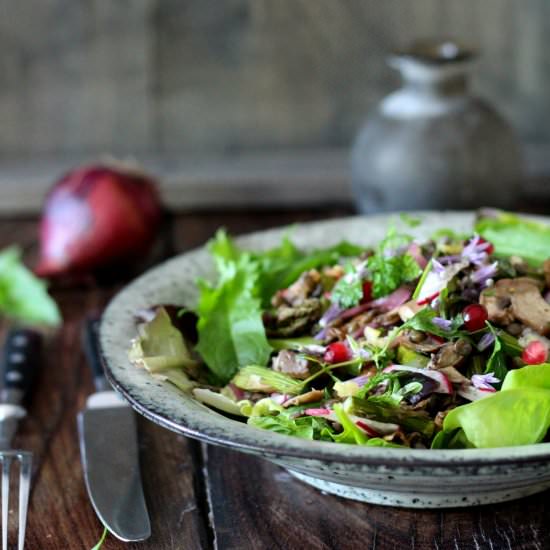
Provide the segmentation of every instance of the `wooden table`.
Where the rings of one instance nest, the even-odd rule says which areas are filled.
[[[414,511],[363,504],[320,493],[292,478],[282,469],[262,460],[222,448],[205,446],[177,435],[140,418],[139,435],[144,486],[152,522],[153,535],[148,542],[127,545],[109,537],[104,550],[129,549],[157,550],[218,548],[228,550],[358,549],[542,549],[550,548],[550,491],[520,501],[492,506],[442,511]],[[64,313],[64,325],[48,344],[46,356],[29,402],[29,415],[22,424],[16,445],[33,451],[35,457],[26,549],[31,550],[90,549],[102,533],[102,528],[91,507],[85,490],[77,441],[76,416],[93,387],[80,347],[80,333],[83,318],[89,311],[101,310],[120,284],[55,290],[54,295]],[[235,234],[291,222],[346,215],[348,210],[325,211],[205,213],[198,215],[181,215],[172,219],[164,234],[165,254],[178,253],[203,243],[222,224]],[[36,255],[36,220],[4,220],[0,221],[0,248],[11,243],[20,243],[31,265]]]

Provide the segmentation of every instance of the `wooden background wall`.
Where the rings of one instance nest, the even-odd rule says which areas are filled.
[[[475,81],[476,90],[492,99],[520,131],[526,142],[550,141],[550,3],[546,0],[49,0],[0,0],[0,156],[112,152],[116,154],[162,152],[235,152],[281,148],[347,147],[366,112],[399,81],[384,62],[385,53],[419,36],[450,35],[478,46],[483,53]]]

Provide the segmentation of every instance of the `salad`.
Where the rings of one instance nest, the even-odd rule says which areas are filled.
[[[373,249],[344,242],[326,249],[299,250],[287,235],[275,249],[258,252],[239,249],[223,230],[208,243],[219,276],[215,284],[199,279],[199,301],[193,311],[181,305],[163,304],[136,313],[137,334],[128,353],[132,363],[171,383],[208,406],[257,428],[307,439],[360,445],[417,448],[484,448],[521,445],[550,441],[550,339],[550,227],[509,213],[494,211],[479,214],[471,233],[463,236],[444,229],[421,243],[393,228]],[[407,216],[410,226],[420,222]]]

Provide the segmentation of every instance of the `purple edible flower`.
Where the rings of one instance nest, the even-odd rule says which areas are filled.
[[[331,304],[320,319],[319,321],[319,325],[322,329],[313,337],[317,340],[324,340],[327,335],[327,331],[329,324],[340,316],[343,311],[337,304]]]
[[[477,345],[477,347],[479,351],[483,351],[493,344],[495,340],[495,335],[491,332],[487,332],[489,333],[484,334],[480,340]]]
[[[491,391],[496,391],[494,387],[490,384],[498,383],[501,381],[494,376],[494,371],[486,374],[476,374],[471,377],[471,381],[474,387],[482,390]]]
[[[436,259],[432,259],[432,269],[435,273],[440,274],[444,273],[446,270],[445,266]]]
[[[471,279],[474,283],[479,284],[483,284],[487,282],[487,280],[495,276],[497,272],[498,262],[493,262],[493,263],[481,266],[471,274]]]
[[[479,235],[475,234],[468,242],[464,247],[460,256],[464,259],[466,259],[471,263],[475,265],[480,265],[484,263],[488,257],[487,250],[491,247],[490,243],[486,242],[482,242]]]
[[[452,326],[452,322],[451,320],[447,320],[441,317],[440,317],[435,316],[432,320],[433,324],[434,324],[441,329],[445,331],[450,331]]]
[[[325,311],[323,315],[319,321],[319,325],[324,328],[332,321],[336,319],[340,314],[343,310],[336,304],[331,304],[329,308]]]
[[[348,380],[348,382],[352,382],[359,386],[359,387],[363,387],[370,379],[372,375],[361,375],[359,376]]]
[[[327,337],[327,335],[328,327],[326,327],[314,335],[314,339],[322,341],[323,340]]]

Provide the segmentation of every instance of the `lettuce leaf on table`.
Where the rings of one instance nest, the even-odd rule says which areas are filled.
[[[36,277],[21,263],[21,252],[17,247],[12,247],[0,252],[0,316],[4,316],[20,321],[31,324],[58,325],[61,321],[61,315],[55,302],[47,292],[45,283]]]

